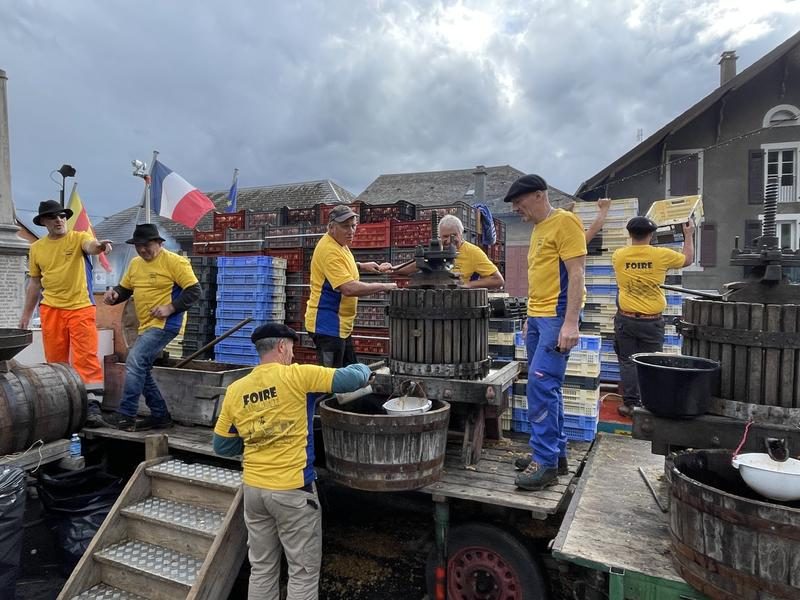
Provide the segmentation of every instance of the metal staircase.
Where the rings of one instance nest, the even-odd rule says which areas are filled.
[[[145,462],[139,466],[58,596],[58,600],[219,600],[227,598],[246,553],[246,530],[243,518],[243,504],[240,471],[183,461],[166,457]]]

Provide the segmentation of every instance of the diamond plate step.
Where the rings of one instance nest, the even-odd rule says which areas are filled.
[[[139,502],[121,510],[122,514],[134,518],[139,517],[163,523],[167,525],[202,533],[212,537],[217,533],[225,517],[224,513],[194,505],[156,497],[149,497]]]
[[[182,554],[173,550],[139,541],[133,540],[116,544],[95,553],[95,558],[102,562],[119,565],[189,587],[193,585],[203,562],[188,555]]]
[[[98,584],[76,596],[70,600],[147,600],[138,595],[104,584]]]
[[[149,475],[156,475],[168,478],[198,483],[231,491],[236,491],[242,482],[242,476],[240,471],[197,463],[187,463],[178,459],[172,459],[148,468],[146,470]]]

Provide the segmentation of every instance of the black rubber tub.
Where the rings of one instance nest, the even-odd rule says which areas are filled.
[[[689,356],[654,353],[639,353],[631,357],[636,365],[642,402],[644,407],[657,416],[676,418],[692,417],[705,414],[710,406],[711,392],[719,376],[720,363],[709,359]]]

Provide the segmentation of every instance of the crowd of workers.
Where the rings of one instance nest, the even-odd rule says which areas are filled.
[[[414,270],[415,266],[356,261],[349,247],[358,226],[358,215],[344,204],[331,209],[327,230],[316,245],[312,259],[305,327],[315,343],[319,366],[293,364],[293,347],[300,335],[282,323],[267,323],[256,328],[251,337],[260,362],[248,375],[228,386],[213,434],[213,450],[223,456],[243,455],[244,509],[251,567],[249,598],[277,598],[281,552],[289,562],[289,598],[316,598],[321,560],[321,512],[315,484],[313,418],[317,394],[351,392],[367,385],[371,370],[358,362],[351,339],[359,297],[396,289],[396,283],[365,283],[359,273],[403,275]],[[97,241],[85,232],[67,231],[66,222],[73,215],[56,201],[41,202],[35,224],[47,227],[47,235],[31,245],[28,287],[20,327],[27,328],[38,302],[46,361],[72,363],[89,392],[89,427],[111,426],[128,431],[171,427],[169,409],[152,375],[153,363],[183,327],[186,311],[203,293],[188,259],[167,250],[155,224],[138,224],[129,243],[139,255],[132,260],[118,285],[105,292],[104,303],[114,305],[133,298],[139,324],[138,337],[127,356],[123,396],[116,413],[103,416],[100,410],[103,385],[97,354],[96,320],[89,255],[112,252],[110,240]],[[527,354],[527,396],[531,455],[515,460],[517,488],[536,491],[556,483],[558,475],[567,473],[567,446],[561,390],[570,350],[577,344],[585,294],[584,275],[588,243],[602,227],[612,201],[598,200],[599,215],[586,231],[573,211],[552,207],[544,178],[526,174],[511,185],[504,199],[532,230],[528,255],[528,309],[524,332]],[[624,398],[620,412],[629,416],[640,400],[631,354],[661,350],[663,344],[665,296],[661,288],[668,269],[682,267],[693,261],[693,225],[686,223],[683,253],[649,244],[657,225],[645,217],[634,217],[627,225],[632,244],[613,253],[612,262],[619,287],[615,330]],[[504,278],[481,248],[465,240],[463,222],[449,214],[439,221],[439,239],[457,250],[453,268],[464,287],[503,288]],[[151,413],[146,417],[137,417],[141,395]]]

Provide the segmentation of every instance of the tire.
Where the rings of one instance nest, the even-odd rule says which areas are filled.
[[[513,535],[494,526],[482,523],[472,523],[457,526],[450,530],[448,537],[447,600],[546,600],[548,596],[547,588],[537,562],[524,545]],[[438,559],[435,546],[427,559],[426,578],[429,598],[435,599],[435,572]]]

